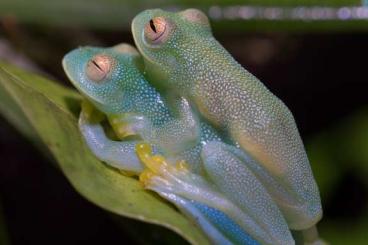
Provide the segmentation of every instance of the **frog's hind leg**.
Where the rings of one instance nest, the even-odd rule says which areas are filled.
[[[201,203],[186,199],[174,194],[172,194],[161,192],[160,195],[174,204],[188,217],[189,217],[201,228],[211,241],[211,244],[220,245],[245,244],[243,245],[260,245],[257,241],[252,238],[246,233],[233,221],[224,213],[216,209],[210,207]]]
[[[297,231],[301,233],[304,239],[306,244],[327,244],[319,238],[317,227],[315,225],[321,217],[322,213],[322,209],[319,202],[315,202],[311,204],[294,201],[296,198],[291,195],[282,188],[280,184],[261,167],[259,163],[254,160],[248,153],[243,150],[228,145],[224,145],[221,147],[232,153],[244,163],[248,167],[250,168],[270,194],[273,199],[276,202],[291,230]],[[301,229],[302,228],[297,229],[289,223],[289,216],[294,220],[299,220],[299,224],[307,228]]]
[[[274,244],[293,244],[294,242],[286,222],[281,212],[272,198],[263,185],[252,171],[243,160],[231,152],[228,148],[236,148],[220,142],[213,141],[206,144],[203,149],[201,155],[203,162],[204,168],[206,172],[211,180],[221,192],[225,194],[227,198],[245,212],[250,214],[253,219],[264,228],[274,241]]]
[[[272,237],[265,228],[263,224],[258,222],[251,213],[245,211],[237,206],[222,193],[210,182],[201,176],[194,174],[187,169],[185,163],[179,162],[175,165],[168,163],[165,158],[159,155],[152,155],[152,151],[149,145],[140,143],[137,147],[137,154],[148,169],[143,172],[140,176],[140,181],[144,184],[146,188],[153,190],[162,195],[174,194],[183,198],[197,202],[217,210],[225,214],[244,231],[250,235],[254,239],[258,241],[262,244],[293,244],[285,240],[279,242]]]
[[[314,190],[315,185],[313,183],[307,182],[299,194],[285,187],[282,179],[278,179],[273,176],[257,161],[247,152],[244,150],[229,146],[226,146],[227,150],[231,152],[244,162],[253,172],[270,194],[277,204],[287,222],[290,229],[299,231],[306,230],[316,225],[316,223],[322,218],[322,209],[320,199]],[[300,200],[300,193],[304,193],[302,198]]]

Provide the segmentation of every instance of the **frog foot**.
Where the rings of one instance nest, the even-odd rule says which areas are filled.
[[[139,158],[146,168],[139,176],[140,181],[146,188],[154,191],[164,197],[173,194],[192,200],[212,206],[213,202],[217,206],[213,208],[228,209],[238,209],[223,195],[219,192],[213,184],[209,182],[201,176],[193,173],[189,171],[185,161],[180,161],[175,164],[169,163],[162,155],[155,155],[152,153],[152,149],[150,145],[145,143],[140,143],[136,145],[136,152]]]
[[[251,215],[245,212],[230,200],[211,182],[210,182],[202,176],[195,174],[188,170],[184,162],[178,162],[175,164],[170,163],[162,156],[153,154],[150,145],[144,143],[136,144],[136,152],[138,157],[146,168],[140,175],[139,179],[146,189],[154,191],[164,198],[170,200],[177,197],[183,198],[206,205],[212,208],[219,210],[225,214],[257,240],[264,241],[265,244],[275,244],[269,238],[266,231],[253,219]]]
[[[146,188],[159,192],[166,192],[178,194],[182,194],[185,196],[192,195],[199,195],[196,193],[205,192],[214,192],[213,190],[214,186],[209,183],[203,177],[189,171],[189,167],[185,161],[178,161],[174,163],[171,163],[161,155],[152,153],[152,149],[150,145],[145,143],[140,143],[136,145],[136,152],[139,158],[146,168],[140,175],[140,180]]]
[[[136,149],[137,154],[142,163],[146,166],[146,169],[140,174],[139,179],[140,181],[146,188],[151,189],[150,187],[153,187],[159,185],[164,185],[170,187],[177,182],[179,182],[181,178],[186,179],[184,178],[193,177],[190,174],[187,163],[183,160],[184,161],[179,161],[174,164],[169,163],[162,155],[155,155],[152,153],[152,149],[150,145],[145,143],[137,144]]]

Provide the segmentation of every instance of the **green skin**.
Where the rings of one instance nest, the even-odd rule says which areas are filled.
[[[169,138],[156,134],[147,136],[147,132],[167,127],[167,125],[185,125],[185,121],[173,117],[159,94],[148,82],[141,73],[139,66],[141,58],[132,47],[124,44],[112,48],[102,48],[84,47],[72,51],[64,57],[63,62],[64,69],[74,86],[96,107],[108,117],[121,118],[125,119],[127,115],[139,120],[124,120],[124,124],[130,128],[145,141],[151,144],[163,154],[169,164],[174,164],[178,160],[185,160],[194,169],[202,169],[202,171],[193,172],[162,166],[156,169],[157,175],[152,178],[146,187],[155,191],[175,204],[197,222],[215,244],[294,244],[294,240],[280,211],[262,184],[251,170],[256,164],[251,158],[235,147],[223,143],[213,128],[200,120],[199,134],[195,145],[188,144],[187,147],[175,147],[175,144],[183,144],[177,136]],[[97,157],[113,167],[138,174],[142,172],[143,168],[135,153],[134,146],[143,140],[132,140],[112,141],[105,134],[98,120],[94,120],[93,113],[88,106],[84,105],[79,122],[79,126],[86,143]],[[106,76],[98,81],[93,80],[88,74],[88,64],[93,65],[96,57],[107,57],[113,65]],[[164,149],[167,145],[171,145],[171,149]],[[188,110],[184,115],[192,115]],[[99,63],[102,68],[104,63]],[[184,106],[180,108],[190,109]],[[178,130],[177,126],[172,129]]]
[[[271,194],[283,213],[291,229],[301,230],[311,228],[322,218],[322,210],[318,188],[314,179],[304,147],[292,114],[282,101],[275,96],[254,76],[242,67],[221,45],[213,36],[208,19],[201,11],[190,9],[176,13],[168,12],[158,9],[144,11],[136,16],[132,23],[132,32],[137,47],[143,56],[147,75],[156,87],[162,88],[185,98],[213,125],[221,129],[247,153],[253,157],[259,164],[253,170],[258,176]],[[154,24],[160,22],[161,26]]]

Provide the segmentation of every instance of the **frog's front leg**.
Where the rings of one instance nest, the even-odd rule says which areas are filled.
[[[79,128],[83,137],[89,148],[96,157],[102,161],[106,162],[110,166],[117,168],[125,172],[134,174],[138,174],[143,171],[143,167],[135,152],[135,145],[140,142],[134,140],[130,141],[126,141],[120,142],[109,139],[106,135],[103,128],[99,122],[95,120],[96,111],[93,111],[88,103],[82,103],[82,111],[79,118]]]
[[[144,140],[160,148],[161,151],[166,155],[174,155],[191,148],[198,144],[200,136],[200,124],[197,115],[193,112],[191,107],[187,100],[181,97],[170,97],[168,103],[170,103],[173,109],[172,113],[175,114],[171,119],[164,122],[154,121],[142,123],[138,126],[140,134]],[[164,118],[162,115],[156,118]]]
[[[147,188],[155,191],[164,196],[172,194],[197,202],[218,210],[224,213],[254,239],[258,241],[262,244],[294,244],[294,241],[290,233],[286,223],[276,205],[256,177],[246,168],[240,166],[246,166],[231,153],[220,148],[215,145],[204,151],[203,156],[207,174],[212,177],[210,182],[201,176],[189,172],[183,163],[179,162],[176,166],[167,162],[163,157],[158,155],[152,156],[148,145],[140,144],[137,148],[138,155],[142,161],[149,169],[144,171],[140,176],[140,180],[144,183]],[[236,186],[236,182],[231,179],[239,177],[237,173],[231,172],[225,173],[224,177],[214,178],[219,168],[223,164],[228,168],[240,169],[242,177],[245,177],[248,185]],[[223,184],[226,187],[220,187],[216,182]],[[224,180],[230,181],[229,186]],[[241,196],[238,198],[234,198],[235,195]]]
[[[145,141],[149,142],[153,145],[157,146],[165,155],[174,155],[184,151],[193,147],[198,143],[200,135],[200,124],[195,113],[193,113],[189,104],[184,98],[179,98],[171,101],[173,107],[177,116],[172,116],[163,111],[154,111],[153,114],[159,114],[152,118],[135,113],[125,113],[108,115],[109,122],[118,138],[123,139],[128,136],[137,135]],[[152,108],[147,108],[148,113]]]

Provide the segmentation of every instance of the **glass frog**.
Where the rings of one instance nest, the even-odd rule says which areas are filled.
[[[257,164],[252,158],[235,146],[224,143],[214,128],[192,112],[191,105],[183,98],[177,98],[175,104],[170,105],[180,109],[172,112],[160,94],[145,78],[142,71],[142,58],[134,48],[125,43],[111,48],[83,47],[72,51],[63,58],[64,70],[73,84],[93,106],[92,108],[87,102],[83,104],[79,122],[81,132],[87,144],[95,155],[106,163],[119,169],[140,175],[140,179],[148,189],[153,190],[174,204],[198,224],[214,244],[295,244],[282,214],[272,198],[249,166]],[[107,137],[100,123],[101,120],[94,111],[93,107],[105,114],[121,141],[114,141]],[[188,131],[192,140],[185,137]],[[139,136],[134,138],[127,136]],[[182,137],[185,143],[181,143]]]
[[[257,176],[270,193],[282,212],[290,228],[316,234],[315,224],[322,218],[322,207],[318,187],[314,179],[305,150],[292,114],[285,104],[268,90],[258,79],[239,64],[213,36],[209,20],[205,14],[195,9],[189,9],[175,13],[157,9],[142,11],[132,20],[132,33],[137,47],[144,59],[145,70],[150,81],[157,87],[163,88],[188,100],[211,124],[224,133],[249,156],[257,163],[248,165]]]

